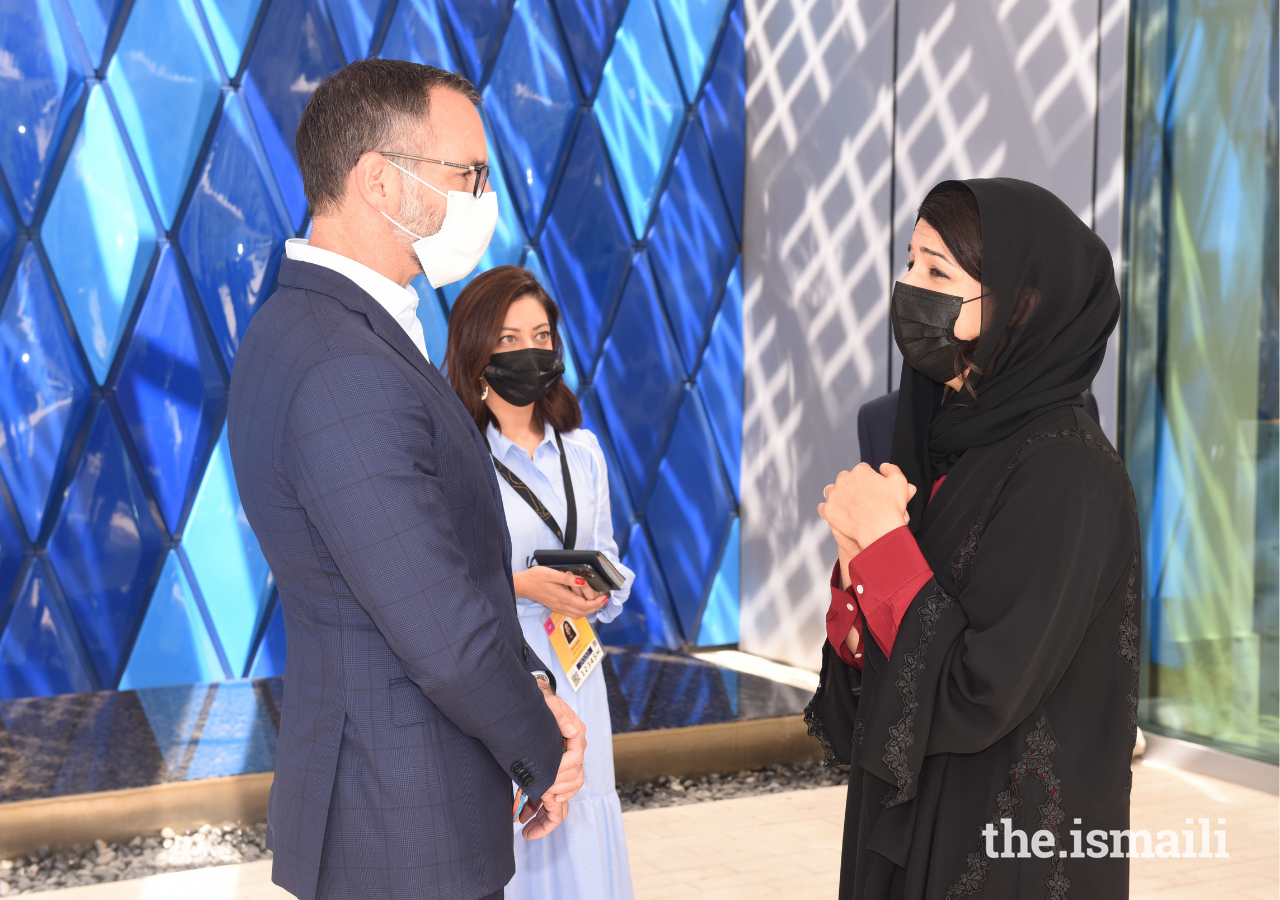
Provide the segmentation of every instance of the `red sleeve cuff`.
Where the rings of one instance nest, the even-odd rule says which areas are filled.
[[[862,666],[863,639],[860,632],[858,650],[856,654],[850,651],[846,641],[849,631],[862,620],[856,597],[850,592],[842,589],[839,566],[837,561],[831,580],[831,602],[826,618],[828,640],[844,662],[860,670]]]
[[[921,553],[917,543],[909,528],[904,525],[883,536],[859,553],[850,564],[851,589],[874,637],[886,656],[890,654],[902,618],[918,591],[933,578],[933,572]]]

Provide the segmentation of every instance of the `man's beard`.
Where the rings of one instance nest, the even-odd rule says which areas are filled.
[[[413,247],[417,240],[413,235],[424,237],[434,234],[439,231],[443,223],[444,213],[432,208],[431,199],[426,188],[410,178],[401,178],[401,202],[395,219],[403,228],[393,228],[393,233],[397,241],[405,250],[421,273],[422,269],[421,263]]]

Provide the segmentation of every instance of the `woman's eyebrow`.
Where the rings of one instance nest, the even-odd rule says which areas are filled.
[[[956,264],[946,255],[930,248],[921,246],[919,251],[931,255],[943,260],[952,265]],[[908,250],[911,249],[909,244]]]

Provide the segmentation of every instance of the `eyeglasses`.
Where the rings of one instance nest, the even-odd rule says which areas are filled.
[[[454,163],[441,160],[423,158],[401,153],[378,151],[381,155],[385,156],[409,159],[456,168],[469,170],[475,174],[475,180],[470,192],[478,199],[484,192],[488,179],[491,166],[487,164],[478,166]]]

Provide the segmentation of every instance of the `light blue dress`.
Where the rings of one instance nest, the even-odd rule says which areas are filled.
[[[505,900],[631,900],[633,894],[626,840],[615,783],[610,717],[602,662],[575,693],[552,648],[542,623],[550,611],[525,597],[516,599],[525,640],[556,677],[558,694],[586,724],[585,785],[571,801],[568,816],[549,836],[526,841],[515,826],[516,875],[505,889]],[[583,429],[561,434],[577,506],[576,549],[601,550],[627,579],[624,588],[613,593],[607,605],[590,619],[608,623],[618,616],[634,582],[634,574],[620,563],[613,537],[606,463],[595,434]],[[521,479],[543,503],[563,530],[567,509],[560,458],[553,429],[549,426],[532,457],[489,424],[486,435],[493,455]],[[560,549],[560,541],[522,498],[500,477],[499,482],[512,543],[512,571],[521,572],[531,567],[536,549]]]

